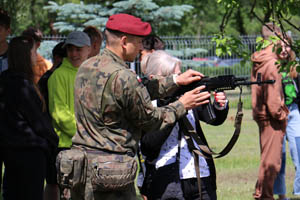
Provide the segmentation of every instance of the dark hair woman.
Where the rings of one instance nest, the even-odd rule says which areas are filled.
[[[8,70],[2,73],[0,77],[0,156],[3,159],[5,168],[5,177],[4,184],[5,190],[3,195],[5,199],[42,200],[43,196],[44,181],[46,174],[47,167],[50,162],[54,162],[56,149],[58,144],[58,138],[45,111],[45,102],[37,86],[33,81],[33,72],[32,68],[36,61],[36,54],[34,42],[32,38],[23,36],[13,38],[10,42],[8,50]]]

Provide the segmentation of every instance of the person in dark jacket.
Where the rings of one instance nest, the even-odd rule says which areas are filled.
[[[195,161],[188,147],[188,143],[183,134],[180,123],[176,123],[175,125],[158,132],[151,132],[143,135],[141,142],[141,151],[146,157],[146,174],[141,191],[142,195],[146,196],[148,200],[159,199],[195,199],[217,200],[216,189],[216,172],[214,162],[212,158],[207,159],[198,155],[199,165],[199,169],[201,181],[201,198],[200,198],[196,173]],[[143,73],[150,78],[156,75],[165,76],[172,74],[176,74],[180,73],[181,61],[161,50],[158,50],[145,56],[145,59],[147,59],[146,66],[142,66]],[[228,101],[224,93],[220,92],[215,94],[215,100],[212,106],[216,116],[214,120],[206,122],[212,125],[221,125],[225,120],[228,113]],[[200,137],[203,143],[207,145],[207,142],[203,134],[199,121],[205,119],[203,109],[204,103],[202,106],[189,110],[186,116],[189,121]],[[158,107],[164,105],[165,99],[154,102]],[[163,173],[161,172],[172,165],[174,166]],[[173,179],[176,174],[179,174],[178,180]],[[173,164],[178,161],[178,168]]]
[[[5,193],[4,199],[40,200],[43,199],[44,181],[46,174],[47,167],[50,163],[55,161],[55,155],[58,143],[58,138],[47,115],[45,102],[37,86],[34,81],[33,67],[36,61],[36,52],[33,38],[22,36],[11,39],[8,51],[8,69],[0,75],[0,156],[4,162],[6,178],[5,184],[7,189]]]
[[[8,68],[7,59],[8,42],[7,38],[10,34],[11,32],[10,21],[11,21],[10,17],[6,11],[0,8],[0,33],[1,31],[0,38],[0,74]],[[2,183],[2,167],[3,163],[0,156],[0,159],[0,182],[0,191],[1,193]]]

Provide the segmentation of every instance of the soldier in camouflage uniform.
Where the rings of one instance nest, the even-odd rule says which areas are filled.
[[[102,51],[100,55],[93,57],[82,64],[77,73],[75,84],[75,113],[77,125],[77,132],[72,140],[74,146],[79,146],[86,149],[89,165],[86,176],[86,185],[82,190],[78,191],[71,190],[72,195],[72,199],[83,199],[87,200],[100,199],[136,199],[136,194],[133,182],[123,190],[115,191],[97,191],[97,187],[91,184],[95,184],[93,171],[100,162],[107,163],[117,161],[124,162],[131,159],[136,155],[138,142],[141,136],[141,131],[159,130],[172,125],[180,118],[184,116],[188,110],[208,102],[207,100],[210,95],[208,92],[201,92],[204,86],[195,89],[187,93],[174,102],[164,107],[155,108],[152,106],[151,99],[161,97],[172,94],[178,87],[178,85],[184,85],[200,80],[203,75],[197,71],[190,70],[178,76],[170,76],[165,78],[157,79],[156,84],[152,84],[151,92],[148,92],[135,73],[131,71],[125,62],[132,62],[141,50],[143,36],[150,34],[151,30],[150,24],[143,22],[138,18],[125,14],[117,14],[111,16],[106,25],[106,48]]]

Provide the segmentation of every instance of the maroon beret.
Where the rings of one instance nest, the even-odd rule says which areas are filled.
[[[141,19],[128,14],[116,14],[111,16],[110,16],[106,24],[106,28],[109,29],[126,33],[139,36],[146,36],[150,34],[152,30],[150,24],[146,22],[141,21]]]

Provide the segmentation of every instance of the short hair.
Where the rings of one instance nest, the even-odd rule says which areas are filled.
[[[86,33],[87,33],[91,40],[91,43],[93,43],[97,40],[99,40],[101,44],[102,40],[102,34],[96,27],[92,26],[88,26],[82,31]]]
[[[165,44],[162,39],[155,35],[148,35],[150,36],[146,36],[143,40],[143,48],[146,50],[164,50],[165,48]]]
[[[279,27],[273,23],[271,22],[267,22],[269,23],[264,24],[262,27],[261,33],[263,38],[266,39],[268,39],[270,36],[281,35],[281,31],[280,27]]]
[[[59,42],[61,43],[56,44],[52,50],[52,55],[53,57],[57,55],[61,57],[66,57],[67,55],[66,50],[67,49],[63,48],[64,42]]]
[[[106,43],[106,45],[111,46],[113,46],[117,44],[120,39],[124,36],[125,36],[130,40],[134,38],[145,38],[142,36],[134,35],[122,32],[119,31],[106,28],[104,32]]]
[[[166,76],[170,75],[174,73],[174,70],[177,64],[181,65],[181,61],[177,58],[173,56],[172,56],[165,51],[163,50],[158,50],[151,53],[147,54],[143,60],[141,62],[141,69],[145,76],[153,75],[157,75]]]
[[[38,29],[34,27],[28,27],[27,29],[22,32],[22,36],[26,36],[31,37],[33,38],[35,42],[41,42],[43,38],[43,36],[42,32]]]
[[[116,44],[117,40],[123,36],[130,36],[130,34],[124,33],[119,31],[113,30],[106,28],[104,32],[106,41],[106,45],[112,46]]]
[[[8,29],[9,27],[10,29],[10,24],[11,20],[7,12],[4,10],[0,8],[0,26],[3,26]]]

